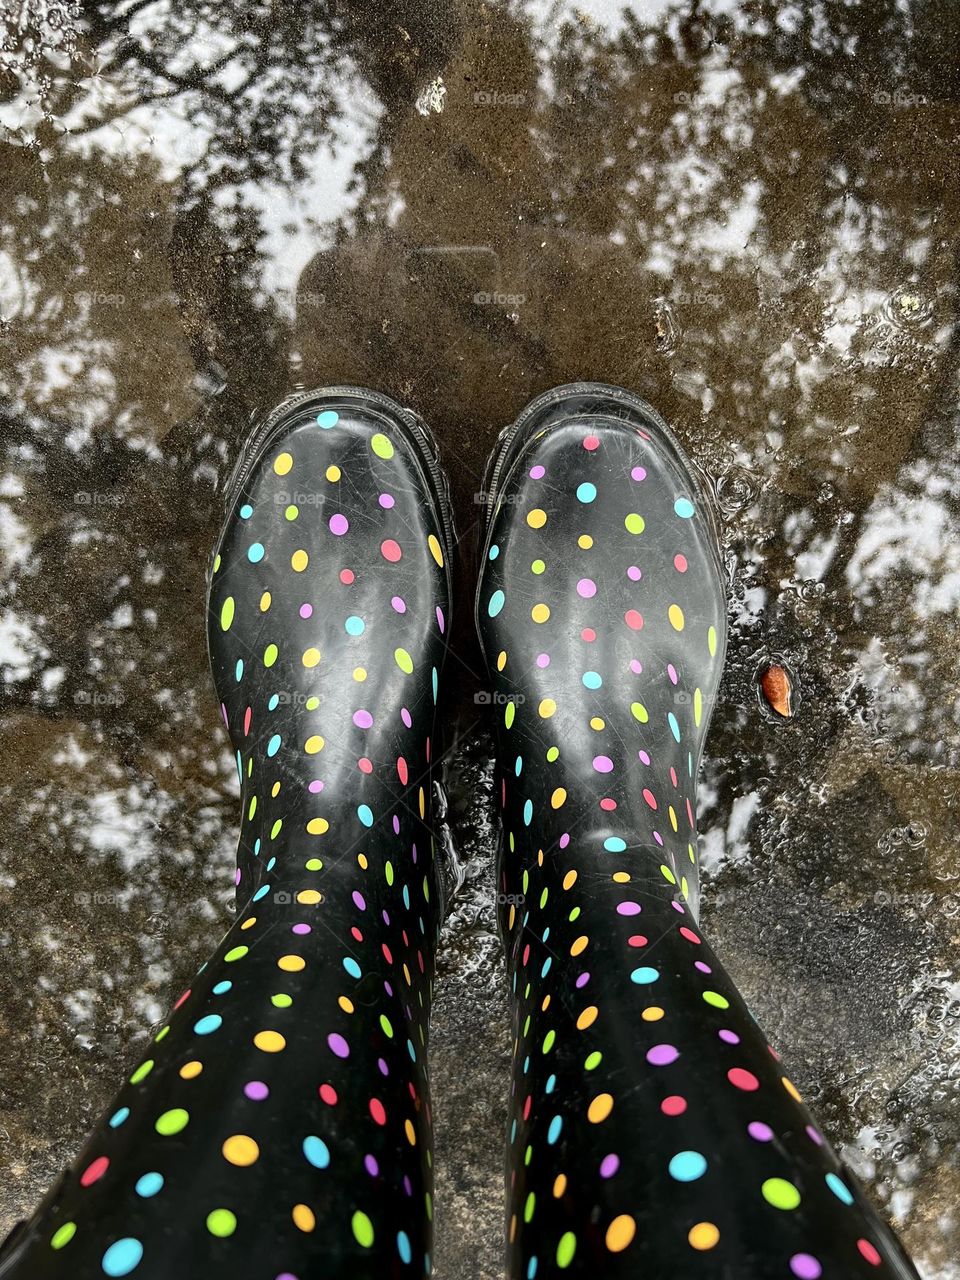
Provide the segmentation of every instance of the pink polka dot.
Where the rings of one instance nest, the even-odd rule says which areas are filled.
[[[634,609],[629,609],[625,615],[625,620],[626,624],[630,629],[638,631],[643,627],[643,619],[640,613]]]
[[[350,568],[343,568],[339,574],[339,578],[342,584],[347,585],[351,585],[355,580],[355,574]]]
[[[358,762],[358,766],[361,772],[367,775],[372,774],[373,770],[373,764],[367,757],[361,757]]]
[[[643,669],[642,664],[638,659],[631,659],[630,664],[630,669],[633,674],[642,674]]]
[[[378,502],[382,509],[392,509],[395,504],[395,500],[393,496],[387,493],[383,493],[379,495]]]
[[[391,563],[396,563],[402,558],[402,552],[398,543],[392,539],[385,539],[381,545],[381,553],[386,560]]]
[[[661,1110],[665,1115],[672,1116],[678,1116],[684,1113],[687,1109],[687,1102],[685,1098],[679,1095],[672,1095],[665,1098],[661,1104]]]
[[[331,532],[336,536],[343,536],[349,530],[349,523],[347,519],[344,515],[337,513],[332,516],[329,521],[329,527]]]
[[[105,1173],[109,1166],[109,1159],[105,1156],[100,1156],[91,1162],[84,1171],[80,1179],[81,1186],[88,1187],[100,1179]]]
[[[373,724],[373,718],[369,711],[361,708],[356,711],[353,716],[353,721],[356,726],[363,729],[369,729]]]
[[[674,558],[674,565],[678,572],[685,573],[688,567],[688,563],[686,559],[682,554],[678,553]]]
[[[308,619],[313,615],[313,606],[309,603],[303,603],[300,607],[299,612],[300,618]]]
[[[630,580],[635,582],[641,580],[642,576],[642,572],[639,567],[635,565],[631,565],[627,571],[627,575]]]
[[[593,758],[593,768],[599,773],[609,773],[613,771],[614,767],[613,761],[607,756],[603,755],[599,755]]]
[[[597,592],[597,587],[595,582],[588,578],[582,578],[577,583],[576,588],[577,592],[582,598],[589,599],[594,597]]]
[[[545,468],[541,465],[537,464],[531,468],[529,474],[530,478],[537,480],[543,477],[545,473]]]
[[[628,941],[628,945],[634,948],[640,948],[647,945],[648,939],[645,935],[641,935],[631,935]]]
[[[603,811],[610,812],[617,810],[617,803],[612,797],[605,797],[601,799],[599,806]]]
[[[678,682],[678,674],[675,667],[672,663],[668,663],[667,668],[667,674],[672,684],[676,685]]]
[[[640,750],[638,753],[638,757],[644,765],[650,766],[651,761],[651,756],[644,750]]]
[[[636,466],[631,471],[631,478],[635,481],[642,481],[646,476],[646,470],[641,466]]]
[[[550,664],[550,659],[549,655],[545,653],[542,653],[537,656],[536,661],[538,667],[542,669],[548,667]]]
[[[308,788],[310,792],[315,794],[323,791],[324,784],[323,781],[319,779],[314,779],[309,784]]]
[[[599,448],[600,443],[599,438],[594,435],[589,435],[584,438],[583,447],[588,451],[594,451]]]
[[[406,604],[402,597],[394,596],[391,600],[391,605],[396,612],[400,614],[405,614],[406,610]]]
[[[596,639],[596,633],[593,629],[588,627],[583,629],[581,632],[581,639],[587,643],[593,643]]]

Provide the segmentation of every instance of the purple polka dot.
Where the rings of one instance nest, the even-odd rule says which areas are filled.
[[[375,1157],[371,1154],[367,1154],[364,1158],[364,1166],[369,1175],[373,1177],[377,1176],[379,1172],[379,1166]]]
[[[712,969],[709,965],[702,961],[699,960],[695,962],[695,967],[702,972],[708,974],[712,973]]]
[[[324,785],[323,780],[318,779],[314,779],[309,784],[308,788],[311,793],[316,794],[323,791]]]
[[[588,578],[582,578],[577,583],[576,589],[578,594],[585,599],[593,598],[597,592],[597,587],[595,582]]]
[[[676,1061],[680,1055],[675,1046],[668,1044],[661,1044],[653,1046],[647,1053],[646,1058],[651,1065],[660,1066],[664,1066],[669,1065]]]
[[[614,767],[613,761],[608,757],[604,755],[599,755],[593,758],[593,766],[596,772],[605,774],[613,771]]]
[[[529,476],[533,479],[539,479],[543,477],[545,473],[545,468],[541,465],[537,464],[530,469]]]
[[[651,758],[645,750],[640,750],[638,753],[638,757],[644,765],[650,766]]]
[[[764,1122],[754,1121],[749,1123],[747,1127],[749,1135],[755,1140],[759,1142],[768,1142],[773,1140],[774,1136],[773,1130]]]
[[[642,664],[638,659],[632,659],[630,663],[630,670],[635,674],[642,674],[643,669]]]
[[[672,663],[668,663],[667,668],[668,677],[675,686],[678,682],[678,674],[675,667]]]
[[[542,653],[537,656],[536,661],[538,667],[542,669],[548,667],[550,663],[550,657],[547,653]]]
[[[402,707],[400,713],[402,722],[408,729],[412,727],[412,718],[409,711],[406,707]]]
[[[353,716],[353,721],[356,726],[363,729],[368,729],[372,727],[373,723],[373,717],[369,711],[361,708],[356,711]]]
[[[578,990],[582,988],[590,981],[590,976],[589,971],[579,974],[576,980],[575,985]]]
[[[561,836],[559,842],[559,848],[563,849],[567,848],[570,842],[570,834],[565,832]]]
[[[269,1094],[269,1090],[266,1084],[261,1081],[250,1081],[244,1087],[244,1093],[248,1099],[256,1101],[261,1101],[266,1099]]]
[[[609,1178],[615,1175],[620,1166],[620,1159],[618,1155],[610,1152],[602,1161],[599,1168],[600,1176],[604,1178]]]
[[[393,608],[397,613],[402,614],[406,613],[406,604],[402,597],[397,596],[393,596],[391,600],[391,604]]]
[[[631,471],[631,478],[635,481],[642,481],[646,476],[646,470],[641,466],[636,466]]]
[[[311,617],[313,613],[313,606],[309,603],[304,603],[300,606],[299,613],[302,618],[307,619]]]
[[[337,513],[332,516],[329,521],[329,527],[331,532],[336,536],[342,536],[348,531],[349,523],[347,519],[344,515]]]
[[[439,630],[441,634],[445,634],[445,617],[442,609],[438,605],[436,608],[436,614]]]
[[[393,496],[387,493],[380,494],[378,499],[380,507],[384,509],[392,509],[395,504],[395,500]]]
[[[729,1029],[723,1028],[718,1031],[719,1038],[728,1044],[733,1045],[740,1043],[740,1038],[738,1034]]]
[[[331,1051],[339,1058],[347,1058],[350,1052],[349,1045],[342,1035],[338,1033],[330,1033],[327,1038],[328,1045]]]
[[[292,932],[298,935],[305,935],[311,933],[311,925],[302,922],[295,924],[292,928]]]
[[[821,1146],[823,1145],[823,1138],[815,1128],[811,1125],[806,1125],[806,1132],[808,1136],[816,1145]]]
[[[797,1253],[790,1260],[790,1271],[800,1280],[819,1280],[822,1274],[822,1269],[816,1258],[809,1254],[803,1253]]]
[[[617,913],[623,916],[634,916],[640,914],[642,910],[641,904],[634,901],[623,901],[617,907]]]

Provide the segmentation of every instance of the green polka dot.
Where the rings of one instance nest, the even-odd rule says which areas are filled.
[[[381,1027],[387,1036],[392,1039],[394,1034],[392,1024],[385,1014],[381,1014],[379,1019]]]
[[[397,648],[394,655],[396,663],[401,670],[407,674],[412,674],[414,667],[413,661],[409,653],[404,648]]]
[[[293,521],[297,519],[299,514],[299,509],[297,505],[291,504],[286,507],[285,512],[285,518],[289,521]]]
[[[541,559],[537,559],[532,562],[531,569],[535,575],[542,575],[545,571],[546,566],[544,561]]]
[[[370,1248],[374,1240],[374,1231],[372,1223],[368,1215],[360,1210],[354,1212],[351,1222],[353,1234],[358,1243],[365,1248]]]
[[[647,723],[649,719],[649,715],[644,705],[638,701],[631,704],[631,712],[635,718],[641,723]]]
[[[511,728],[514,722],[516,711],[516,705],[513,701],[509,701],[506,706],[504,716],[505,728]]]
[[[593,1051],[587,1057],[584,1064],[586,1070],[590,1071],[595,1070],[602,1060],[602,1053],[599,1051]]]
[[[189,1114],[184,1108],[175,1108],[162,1113],[155,1123],[155,1130],[163,1136],[172,1136],[182,1131],[187,1125],[189,1121]]]
[[[54,1250],[58,1250],[66,1246],[74,1237],[77,1230],[77,1226],[75,1222],[69,1221],[60,1226],[51,1238],[50,1245]]]
[[[274,643],[270,643],[264,651],[263,661],[265,666],[269,668],[273,666],[278,656],[278,646]]]
[[[235,1214],[226,1208],[219,1208],[210,1212],[206,1219],[207,1228],[212,1235],[221,1238],[225,1238],[231,1236],[236,1231],[237,1221]]]
[[[276,993],[271,998],[271,1002],[275,1007],[282,1008],[286,1008],[291,1006],[293,1002],[291,997],[285,993]]]
[[[376,455],[384,459],[389,459],[393,457],[394,453],[394,448],[390,440],[383,433],[376,433],[371,440],[371,448]]]
[[[323,864],[321,859],[312,856],[305,864],[306,869],[312,871],[318,871],[322,869]]]
[[[282,819],[277,819],[273,824],[271,828],[271,839],[275,839],[282,828]]]
[[[546,759],[553,764],[559,757],[560,753],[558,746],[551,746],[546,753]]]
[[[552,1049],[556,1039],[556,1034],[555,1030],[551,1029],[544,1038],[542,1048],[542,1052],[546,1054]]]
[[[224,960],[231,963],[241,959],[248,954],[249,947],[241,945],[233,948],[225,954]]]
[[[228,631],[235,617],[235,600],[231,595],[223,603],[220,616],[220,623],[221,627],[224,632]]]
[[[170,1030],[169,1023],[161,1028],[155,1038],[155,1043],[160,1043],[168,1034]]]
[[[148,1059],[141,1064],[130,1077],[129,1083],[136,1084],[146,1078],[154,1067],[154,1060]]]
[[[317,709],[319,706],[319,698],[315,696],[311,696],[307,701],[305,705],[307,710],[310,711]]]
[[[573,1259],[576,1249],[576,1237],[573,1232],[569,1231],[564,1233],[559,1242],[556,1253],[556,1259],[558,1267],[564,1269],[568,1267]]]
[[[799,1191],[790,1181],[775,1177],[765,1180],[761,1188],[763,1196],[772,1206],[782,1210],[793,1210],[799,1205],[801,1199]]]
[[[718,1009],[724,1010],[729,1008],[729,1001],[720,994],[710,990],[707,990],[702,993],[703,1000],[710,1005]]]
[[[638,534],[642,533],[645,527],[645,523],[642,517],[636,513],[629,513],[625,519],[624,523],[627,530],[632,534]]]
[[[676,877],[670,868],[665,865],[660,865],[660,871],[664,879],[669,883],[675,885],[676,883]]]

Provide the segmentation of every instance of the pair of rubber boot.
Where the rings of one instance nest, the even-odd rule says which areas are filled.
[[[209,576],[209,657],[242,788],[236,922],[120,1093],[104,1123],[0,1266],[4,1277],[193,1276],[291,1280],[428,1276],[432,1266],[432,1140],[426,1045],[443,886],[434,823],[438,695],[450,631],[454,534],[448,489],[431,435],[418,417],[381,394],[343,386],[292,396],[261,424],[244,447],[228,491],[228,513]],[[500,438],[488,468],[476,615],[498,728],[499,907],[513,993],[514,1049],[508,1160],[508,1270],[512,1280],[654,1275],[733,1280],[916,1276],[911,1265],[827,1145],[699,929],[695,781],[725,653],[725,587],[709,498],[663,419],[626,390],[578,383],[541,395]]]

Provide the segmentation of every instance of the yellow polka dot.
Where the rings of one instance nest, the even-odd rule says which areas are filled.
[[[303,572],[307,567],[309,560],[307,553],[302,549],[297,549],[291,558],[291,567],[297,572]]]
[[[538,713],[540,717],[546,719],[552,717],[555,713],[557,709],[557,703],[552,699],[546,698],[540,701],[538,708]]]
[[[241,923],[241,929],[245,930],[253,927],[256,923],[256,917],[251,917]]]
[[[589,1105],[587,1115],[590,1122],[595,1124],[603,1122],[611,1114],[613,1107],[613,1096],[608,1093],[603,1093],[596,1096]]]
[[[655,1006],[650,1006],[642,1011],[641,1016],[643,1020],[650,1022],[655,1022],[661,1020],[664,1016],[664,1011],[661,1007]]]
[[[580,955],[588,946],[589,940],[587,936],[581,935],[575,940],[570,949],[570,954],[574,956]]]
[[[415,1147],[416,1143],[416,1133],[413,1125],[410,1119],[408,1117],[404,1123],[405,1134],[410,1145]]]
[[[692,1227],[688,1234],[688,1241],[693,1248],[702,1251],[706,1251],[715,1247],[719,1240],[721,1234],[715,1224],[708,1222],[701,1222]]]
[[[567,1184],[567,1177],[563,1174],[559,1174],[555,1180],[553,1186],[553,1194],[555,1198],[561,1198],[565,1192]]]
[[[197,1060],[193,1060],[186,1063],[180,1068],[179,1075],[184,1079],[188,1080],[193,1079],[200,1075],[203,1069],[203,1064]]]
[[[356,667],[352,673],[352,677],[356,682],[361,683],[367,679],[368,674],[365,668],[361,667]]]
[[[286,1044],[285,1038],[278,1032],[270,1030],[266,1030],[257,1033],[254,1038],[254,1045],[263,1052],[274,1053],[282,1051]]]
[[[708,629],[708,649],[711,657],[716,655],[717,648],[717,633],[715,627],[711,625]]]
[[[314,647],[310,647],[303,653],[302,660],[304,667],[309,668],[315,667],[321,661],[321,655],[319,650]]]
[[[270,591],[264,591],[261,597],[259,606],[261,612],[266,612],[270,608],[272,601],[272,597]]]
[[[578,877],[578,874],[576,870],[569,870],[562,881],[564,890],[568,890],[573,887]]]
[[[634,1238],[636,1231],[636,1223],[632,1216],[624,1214],[615,1218],[608,1227],[605,1239],[608,1250],[612,1252],[620,1252],[627,1248]]]
[[[343,1011],[349,1014],[353,1014],[355,1007],[352,1001],[348,997],[341,995],[338,999],[338,1004]]]
[[[590,1027],[596,1021],[599,1011],[596,1006],[589,1006],[582,1011],[578,1017],[576,1025],[579,1030],[584,1030]]]
[[[498,655],[497,660],[497,667],[498,671],[503,671],[507,662],[507,654],[505,651],[501,651]]]
[[[276,459],[274,463],[274,470],[276,474],[282,476],[288,474],[292,468],[293,464],[293,459],[290,453],[283,451]]]
[[[226,1139],[222,1146],[222,1153],[225,1159],[230,1163],[237,1166],[246,1167],[255,1163],[259,1157],[260,1151],[257,1143],[247,1135],[237,1134]]]
[[[329,829],[329,822],[321,816],[308,821],[306,829],[309,834],[316,835],[321,835],[326,833]]]
[[[319,891],[312,889],[303,889],[297,895],[297,902],[306,905],[314,905],[320,903],[323,899],[322,895]]]
[[[324,748],[325,741],[321,735],[312,735],[306,742],[304,748],[307,754],[316,754]]]
[[[802,1103],[802,1096],[790,1080],[786,1077],[781,1077],[781,1083],[790,1096],[794,1098],[798,1103]]]
[[[565,802],[567,798],[567,793],[565,789],[559,787],[554,790],[551,796],[551,807],[556,810],[560,808]]]
[[[578,544],[581,549],[590,549],[593,545],[593,538],[589,535],[585,534],[578,537]]]
[[[316,1217],[312,1210],[306,1205],[301,1203],[293,1207],[292,1214],[292,1219],[297,1228],[306,1233],[312,1232],[316,1224]]]
[[[297,955],[289,954],[283,956],[277,961],[278,967],[287,972],[297,972],[304,969],[306,963],[303,957]]]
[[[332,482],[336,482],[340,480],[342,475],[341,469],[337,465],[332,465],[327,468],[325,475],[328,481]]]
[[[541,624],[546,622],[550,616],[550,608],[544,603],[537,603],[531,611],[531,616],[534,622]]]
[[[442,568],[444,565],[444,559],[440,543],[434,534],[428,534],[428,546],[433,557],[438,566]]]
[[[678,633],[684,629],[684,615],[682,609],[676,604],[671,604],[668,610],[668,617],[671,625]]]
[[[605,721],[600,717],[592,717],[589,723],[591,728],[595,731],[602,731],[605,727]]]
[[[526,519],[528,524],[531,528],[538,529],[542,528],[547,523],[547,515],[542,509],[536,508],[528,513]]]

